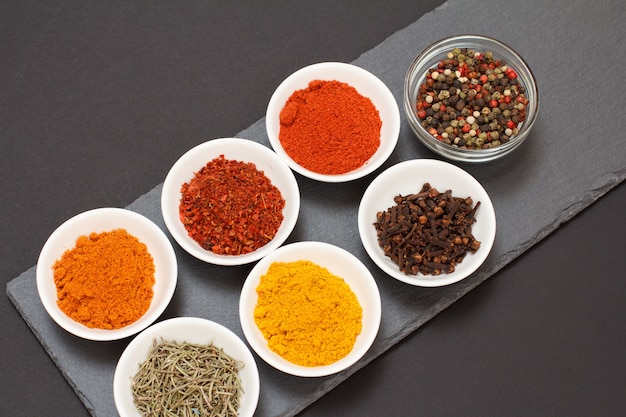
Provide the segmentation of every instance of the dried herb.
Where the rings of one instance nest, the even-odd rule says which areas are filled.
[[[463,198],[452,196],[451,189],[441,193],[426,182],[419,193],[405,196],[399,195],[394,198],[395,205],[382,212],[377,213],[377,219],[374,225],[377,231],[378,243],[388,257],[398,264],[400,270],[408,275],[415,275],[419,272],[425,275],[438,275],[442,273],[452,273],[468,252],[476,252],[480,245],[471,232],[472,226],[476,222],[475,214],[481,203],[473,204],[471,197]]]
[[[243,392],[238,372],[244,364],[232,358],[215,346],[164,341],[159,343],[155,340],[146,360],[142,364],[132,380],[132,392],[135,404],[142,416],[172,416],[185,417],[208,416],[214,417],[237,416],[240,402]]]
[[[207,163],[191,180],[180,188],[182,193],[179,209],[180,218],[190,236],[205,249],[220,255],[239,255],[252,252],[268,243],[276,234],[283,220],[282,210],[285,204],[279,189],[272,184],[262,171],[258,171],[254,163],[229,160],[222,155]]]

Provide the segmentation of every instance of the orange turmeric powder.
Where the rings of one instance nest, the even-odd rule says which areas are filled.
[[[148,251],[146,245],[123,229],[116,229],[109,232],[93,233],[79,237],[74,248],[66,251],[53,265],[55,283],[57,290],[58,305],[62,311],[74,320],[90,328],[115,329],[124,327],[136,321],[148,310],[153,296],[154,274],[155,270],[153,258]]]
[[[342,278],[333,274],[326,269],[310,261],[302,260],[294,262],[273,262],[257,287],[258,301],[254,311],[255,322],[267,341],[269,348],[294,364],[305,366],[320,366],[332,364],[349,354],[362,328],[362,309],[356,296]]]

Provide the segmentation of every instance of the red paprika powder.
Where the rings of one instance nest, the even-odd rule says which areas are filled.
[[[353,87],[348,84],[334,80],[330,81],[315,80],[309,83],[308,88],[295,91],[288,100],[280,114],[280,126],[279,139],[285,151],[296,163],[313,172],[330,175],[348,173],[361,167],[368,161],[380,146],[380,134],[382,123],[378,111],[369,98],[363,96]]]
[[[220,155],[202,168],[189,183],[184,183],[181,188],[182,194],[179,207],[180,218],[190,236],[205,249],[220,255],[239,255],[249,253],[263,246],[273,239],[283,220],[282,210],[285,204],[279,189],[272,184],[269,178],[252,163],[225,159],[224,155]]]

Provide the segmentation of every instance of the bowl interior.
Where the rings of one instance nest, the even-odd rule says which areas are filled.
[[[289,236],[295,226],[298,217],[300,205],[300,197],[299,188],[293,173],[285,163],[269,148],[251,140],[234,138],[222,138],[208,141],[193,148],[187,152],[177,160],[167,175],[163,185],[161,203],[162,214],[166,225],[173,237],[183,249],[193,256],[206,262],[219,265],[239,265],[253,262],[263,257],[281,245]],[[227,159],[254,163],[259,171],[263,172],[280,191],[285,203],[283,210],[284,219],[272,241],[252,252],[241,255],[219,255],[204,249],[194,240],[189,236],[179,216],[179,207],[181,195],[181,186],[192,179],[196,173],[209,162],[222,154]]]
[[[381,304],[380,295],[375,280],[367,268],[353,255],[341,248],[322,242],[299,242],[284,246],[263,259],[252,269],[243,286],[240,299],[240,320],[246,339],[255,352],[267,363],[279,370],[292,375],[307,377],[325,376],[339,372],[358,361],[368,350],[376,337],[380,325],[381,315]],[[345,357],[330,365],[314,367],[309,367],[293,364],[268,348],[267,343],[262,333],[256,325],[254,318],[254,311],[258,298],[256,291],[261,276],[265,274],[272,262],[293,262],[299,260],[309,260],[327,269],[332,273],[344,279],[356,296],[363,310],[362,323],[362,332],[358,335],[352,351]]]
[[[411,285],[429,287],[443,286],[457,282],[473,273],[486,259],[494,243],[496,230],[496,221],[494,208],[488,194],[478,181],[465,171],[449,163],[436,160],[421,159],[401,162],[382,172],[367,188],[360,203],[358,213],[358,229],[364,247],[371,258],[386,274]],[[441,192],[451,189],[454,197],[472,197],[475,203],[480,200],[481,204],[476,213],[476,222],[472,227],[472,233],[481,244],[476,253],[468,253],[461,263],[457,264],[454,272],[435,276],[418,273],[417,275],[407,275],[400,271],[398,265],[385,255],[379,244],[374,224],[378,212],[383,211],[394,205],[394,197],[400,194],[404,195],[418,192],[426,181]]]
[[[351,64],[335,62],[324,62],[305,67],[288,76],[277,88],[271,97],[267,108],[266,119],[266,128],[270,144],[277,154],[282,157],[293,170],[309,178],[325,182],[344,182],[363,177],[382,165],[388,158],[393,151],[397,143],[400,127],[400,117],[398,105],[393,95],[387,86],[378,78],[366,70]],[[314,80],[337,81],[347,83],[353,87],[362,95],[369,98],[378,110],[382,123],[380,141],[380,146],[376,152],[365,165],[354,171],[345,174],[331,175],[320,174],[309,170],[296,163],[284,150],[279,139],[280,128],[279,115],[291,95],[297,90],[307,88],[309,83]]]
[[[239,417],[252,417],[257,407],[260,389],[259,375],[255,360],[246,345],[237,335],[227,328],[219,324],[206,319],[190,317],[181,317],[166,320],[149,327],[132,340],[121,355],[114,374],[114,401],[121,417],[140,417],[139,413],[134,405],[131,387],[131,379],[137,372],[141,363],[146,359],[154,339],[199,344],[212,344],[223,349],[225,353],[237,360],[243,361],[244,365],[239,374],[244,392],[239,410]]]
[[[404,95],[404,110],[411,128],[417,137],[426,147],[440,155],[452,160],[468,162],[484,162],[499,158],[513,151],[527,138],[537,116],[539,107],[539,96],[536,81],[532,72],[521,56],[514,49],[499,41],[488,37],[477,35],[459,35],[443,39],[431,45],[415,58],[408,70],[405,78]],[[462,149],[438,140],[431,135],[421,126],[415,105],[418,90],[423,81],[428,70],[436,66],[455,47],[472,49],[481,52],[491,51],[496,59],[504,59],[508,66],[514,68],[526,90],[525,94],[529,101],[526,111],[526,119],[521,125],[518,135],[512,138],[509,142],[493,148],[485,149]]]
[[[53,232],[44,245],[38,259],[36,270],[37,289],[42,303],[52,319],[60,326],[74,335],[91,340],[111,340],[120,339],[134,334],[142,330],[156,320],[166,308],[172,297],[177,283],[177,261],[172,247],[165,233],[155,224],[144,216],[126,209],[112,208],[99,208],[82,213],[66,221]],[[54,282],[53,265],[66,251],[74,248],[78,237],[95,232],[99,233],[113,230],[122,228],[145,244],[153,258],[155,269],[155,279],[153,300],[147,312],[137,321],[123,328],[111,330],[89,328],[71,319],[57,306],[57,290]]]

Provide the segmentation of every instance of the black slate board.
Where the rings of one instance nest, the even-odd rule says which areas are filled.
[[[358,239],[356,216],[359,198],[375,174],[349,184],[322,184],[297,176],[302,194],[302,207],[299,221],[289,241],[318,240],[336,244],[355,254],[372,270],[380,288],[383,306],[383,319],[378,337],[371,350],[361,362],[340,374],[320,379],[302,379],[283,374],[258,361],[262,387],[257,416],[289,416],[294,415],[440,312],[514,259],[623,180],[626,175],[626,142],[621,138],[599,144],[595,132],[619,130],[620,121],[610,109],[620,109],[626,87],[603,82],[602,77],[594,77],[599,59],[605,68],[620,68],[626,60],[625,51],[619,42],[626,34],[620,22],[620,5],[609,2],[595,5],[591,18],[602,22],[586,22],[606,32],[585,37],[584,22],[570,21],[576,13],[563,13],[560,3],[499,1],[451,0],[361,56],[353,63],[373,72],[387,84],[400,104],[404,74],[412,58],[429,44],[445,36],[462,33],[478,33],[497,38],[515,48],[532,68],[539,85],[541,104],[539,117],[527,142],[510,156],[486,165],[458,164],[479,180],[490,194],[496,211],[498,227],[495,245],[487,261],[475,274],[458,284],[441,288],[413,288],[384,276],[367,257]],[[14,304],[93,416],[116,416],[112,393],[113,372],[118,357],[128,341],[97,343],[77,339],[57,327],[47,316],[38,299],[35,283],[35,269],[31,268],[8,284],[7,292]],[[179,261],[179,284],[173,300],[163,317],[200,316],[222,323],[243,337],[237,315],[238,292],[251,266],[226,268],[208,265],[191,258],[174,244]],[[403,117],[399,144],[384,168],[408,158],[437,158],[417,143]],[[127,207],[145,215],[165,229],[160,213],[160,184]],[[254,140],[269,146],[262,119],[236,136]],[[598,105],[582,113],[566,103],[594,102]],[[573,43],[578,51],[594,51],[596,60],[582,60],[571,48]],[[549,24],[556,35],[547,42],[542,28]],[[588,7],[583,1],[566,4],[570,10]],[[578,89],[582,77],[587,88]],[[440,22],[456,22],[453,27]]]

